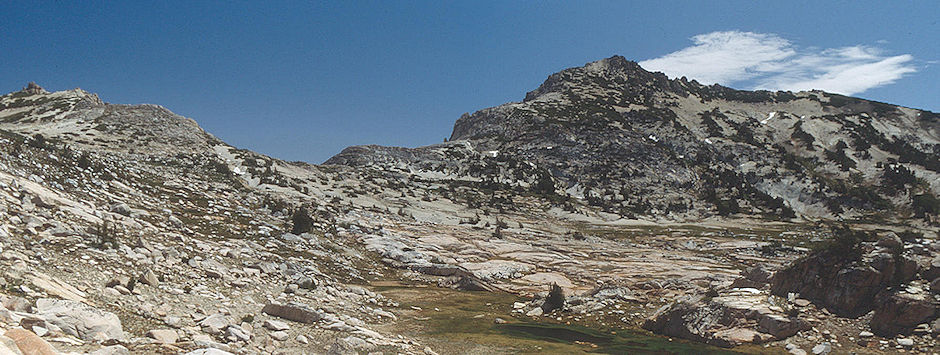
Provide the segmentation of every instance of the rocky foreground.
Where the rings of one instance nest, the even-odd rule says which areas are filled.
[[[114,105],[80,89],[51,93],[33,85],[0,99],[0,354],[109,353],[223,354],[298,353],[478,353],[543,352],[554,344],[498,334],[493,329],[435,329],[438,319],[460,325],[441,300],[419,307],[415,297],[389,287],[414,291],[448,288],[470,295],[499,294],[463,323],[484,317],[488,326],[523,324],[581,325],[604,333],[649,330],[644,336],[669,344],[672,337],[693,341],[682,346],[719,352],[706,344],[743,352],[850,353],[938,352],[939,249],[936,225],[936,115],[822,93],[751,93],[670,80],[615,57],[554,75],[523,101],[481,111],[459,119],[452,142],[414,149],[370,146],[350,148],[323,165],[288,162],[229,146],[187,119],[156,105]],[[596,336],[567,339],[562,352],[607,351]],[[670,352],[672,348],[640,348],[634,352]],[[776,163],[787,167],[780,175],[770,170]],[[623,159],[603,163],[608,152]],[[834,219],[856,219],[842,228]],[[591,141],[594,130],[609,136]]]

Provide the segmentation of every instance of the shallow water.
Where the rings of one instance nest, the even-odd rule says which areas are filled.
[[[522,299],[514,295],[502,293],[473,292],[431,287],[414,287],[384,284],[373,289],[402,304],[400,309],[405,310],[394,327],[397,332],[424,339],[423,343],[442,354],[480,354],[503,353],[532,354],[572,354],[585,353],[608,354],[738,354],[742,353],[702,344],[653,335],[641,330],[621,329],[613,332],[573,325],[537,322],[527,317],[511,317],[511,304]],[[497,317],[508,322],[500,324],[495,322]],[[744,351],[750,353],[763,351]]]
[[[574,344],[590,344],[597,345],[583,350],[591,353],[614,354],[740,354],[736,352],[694,343],[671,341],[667,338],[646,335],[626,330],[611,334],[606,334],[587,328],[577,326],[541,323],[514,323],[497,325],[496,329],[505,334],[513,337],[535,339],[551,342],[558,342]]]

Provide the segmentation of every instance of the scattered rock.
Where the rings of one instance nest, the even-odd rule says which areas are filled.
[[[830,343],[826,342],[817,345],[812,348],[811,351],[814,355],[821,355],[830,353],[832,351],[832,347]]]
[[[152,269],[147,269],[139,278],[139,282],[155,287],[159,285],[159,279]]]
[[[189,352],[183,355],[235,355],[231,353],[223,350],[213,348],[203,348],[205,349],[200,349]]]
[[[290,303],[282,305],[274,303],[271,303],[264,306],[262,310],[263,313],[285,319],[302,323],[313,323],[321,319],[323,317],[317,311],[304,304],[298,303]]]
[[[275,320],[265,320],[264,324],[263,322],[263,327],[270,330],[275,331],[281,331],[290,329],[289,325],[286,323],[281,321]]]
[[[103,347],[88,354],[90,355],[131,355],[130,351],[125,347],[121,345],[113,345],[109,346]]]
[[[168,344],[176,343],[178,341],[179,337],[178,333],[174,330],[170,329],[156,329],[148,331],[147,336],[152,339],[159,343]]]
[[[228,326],[232,324],[231,320],[228,316],[218,313],[212,315],[205,318],[198,323],[207,333],[215,335],[221,334]]]
[[[288,339],[289,338],[289,334],[285,331],[275,331],[270,334],[271,338],[272,338],[279,341],[283,341]]]

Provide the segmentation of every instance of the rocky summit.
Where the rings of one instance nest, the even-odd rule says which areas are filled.
[[[521,353],[938,353],[940,332],[940,114],[824,92],[741,91],[648,72],[632,61],[616,56],[553,74],[522,100],[460,116],[448,142],[419,148],[360,146],[347,148],[321,165],[285,161],[229,145],[200,128],[195,121],[155,105],[113,105],[82,89],[50,92],[34,83],[0,98],[0,354],[193,354],[404,353],[408,354]]]

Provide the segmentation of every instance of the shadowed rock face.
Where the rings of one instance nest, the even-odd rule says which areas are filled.
[[[559,193],[583,198],[590,204],[621,216],[669,215],[683,220],[715,215],[748,214],[788,219],[796,216],[830,219],[877,215],[887,218],[934,220],[940,209],[933,196],[940,194],[940,117],[933,113],[821,92],[792,92],[743,91],[681,79],[669,80],[664,74],[646,72],[634,62],[616,56],[550,75],[540,87],[526,94],[525,99],[463,115],[455,122],[451,143],[465,142],[479,155],[518,160],[550,172]],[[399,165],[417,171],[440,159],[429,157],[432,147],[409,149],[363,146],[349,148],[326,163],[361,167]]]
[[[828,308],[835,313],[850,317],[856,317],[869,312],[876,306],[876,298],[887,291],[892,287],[911,280],[915,275],[917,268],[916,262],[905,255],[899,254],[885,248],[877,248],[866,244],[869,249],[858,261],[844,254],[825,251],[813,254],[776,273],[772,281],[771,288],[775,294],[785,296],[789,293],[799,293],[801,297],[812,300]]]
[[[841,316],[856,318],[874,310],[870,325],[875,334],[890,337],[900,334],[910,334],[915,327],[937,317],[937,297],[928,290],[930,264],[928,252],[915,253],[909,248],[905,251],[904,244],[891,232],[876,243],[862,243],[859,247],[862,251],[861,257],[852,257],[850,253],[827,250],[816,252],[777,272],[771,281],[771,289],[774,294],[782,296],[795,293],[820,305]]]

